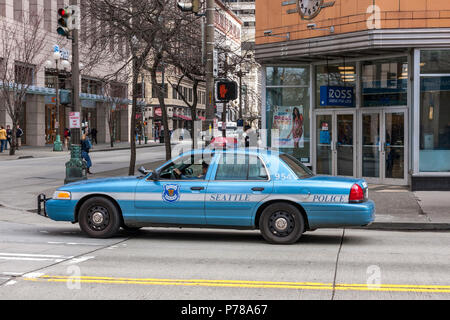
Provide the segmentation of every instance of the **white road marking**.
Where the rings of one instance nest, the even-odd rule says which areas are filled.
[[[37,273],[30,273],[23,275],[24,278],[33,279],[38,278],[46,274],[44,273],[39,273],[35,272]]]
[[[10,272],[3,272],[0,274],[8,276],[22,276],[23,274],[24,273]]]
[[[8,282],[4,285],[6,286],[10,286],[13,285],[17,283],[17,281],[12,280]]]
[[[1,257],[0,255],[0,259],[3,260],[8,260],[25,261],[50,261],[61,262],[67,259],[59,259],[43,258],[39,258],[21,257]]]
[[[3,256],[23,257],[45,258],[58,258],[69,259],[74,257],[72,256],[52,255],[35,254],[31,254],[13,253],[0,253],[0,257]]]
[[[53,244],[70,245],[78,245],[95,246],[102,246],[102,244],[94,243],[83,243],[67,242],[46,242],[49,244]]]
[[[81,263],[95,258],[95,256],[87,256],[85,257],[75,258],[68,261],[63,264],[68,265],[69,265]]]
[[[0,253],[0,260],[6,260],[27,261],[53,261],[58,263],[63,261],[69,259],[73,258],[73,256],[50,255],[34,254],[11,253],[10,253]]]

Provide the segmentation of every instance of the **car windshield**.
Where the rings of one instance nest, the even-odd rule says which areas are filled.
[[[292,156],[287,154],[282,154],[279,156],[281,160],[289,166],[292,171],[296,174],[299,179],[303,179],[308,178],[314,176],[314,175],[311,170],[310,170],[305,166],[298,160]]]

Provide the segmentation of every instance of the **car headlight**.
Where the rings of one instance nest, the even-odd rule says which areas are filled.
[[[67,191],[56,191],[53,195],[53,199],[60,200],[71,200],[71,193]]]

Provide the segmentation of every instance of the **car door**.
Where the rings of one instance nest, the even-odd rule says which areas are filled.
[[[206,223],[204,207],[205,196],[208,183],[208,172],[203,177],[197,178],[201,172],[204,162],[201,158],[189,156],[179,158],[165,165],[159,172],[160,177],[157,182],[149,178],[141,180],[137,186],[135,194],[135,211],[138,222],[162,224],[190,224],[201,225]],[[171,174],[175,168],[182,169],[184,173],[181,178]]]
[[[253,217],[259,204],[266,198],[270,196],[273,190],[273,181],[271,181],[269,172],[263,161],[259,156],[246,153],[238,153],[229,151],[218,156],[210,177],[210,181],[207,188],[205,204],[206,223],[209,225],[228,226],[253,226]]]

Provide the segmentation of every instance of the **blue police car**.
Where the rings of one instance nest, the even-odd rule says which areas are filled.
[[[368,184],[362,179],[325,176],[316,176],[294,157],[280,152],[264,149],[233,149],[217,151],[192,150],[173,159],[154,171],[150,171],[140,168],[141,176],[124,177],[90,180],[68,184],[56,190],[51,200],[40,194],[38,201],[39,213],[56,221],[78,222],[82,230],[91,237],[105,238],[113,236],[121,227],[130,230],[146,227],[190,227],[246,229],[259,229],[263,237],[270,243],[289,244],[296,242],[305,231],[323,228],[353,226],[366,226],[373,222],[375,213],[374,202],[368,199]],[[45,203],[42,211],[41,203]]]

